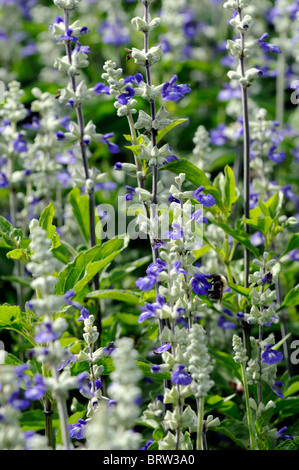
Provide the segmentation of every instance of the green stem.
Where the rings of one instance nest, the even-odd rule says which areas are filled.
[[[248,424],[250,441],[251,450],[256,450],[255,437],[251,411],[249,397],[249,392],[248,385],[246,377],[246,372],[245,365],[243,362],[241,365],[242,376],[242,380],[244,389],[246,405],[247,420]]]
[[[87,181],[90,176],[88,160],[86,149],[86,145],[83,140],[85,124],[84,123],[84,118],[81,104],[76,106],[77,120],[80,131],[80,138],[79,142],[84,170],[85,180]],[[90,246],[93,247],[96,245],[95,218],[95,196],[94,189],[92,188],[88,191],[89,205],[89,214],[90,236]],[[102,328],[102,316],[98,301],[96,301],[97,311],[97,328],[99,333],[99,337],[98,341],[100,347],[101,346]],[[65,48],[69,64],[72,65],[72,55],[71,42],[68,40],[65,41]],[[64,18],[65,30],[69,29],[70,18],[70,14],[69,10],[64,10]],[[77,85],[75,75],[70,75],[70,81],[73,91],[76,92]],[[93,281],[95,290],[99,290],[99,275],[98,273],[94,275]]]
[[[205,403],[204,397],[199,397],[197,400],[198,419],[197,428],[197,442],[196,449],[199,450],[203,450],[203,431],[204,411],[204,401]]]

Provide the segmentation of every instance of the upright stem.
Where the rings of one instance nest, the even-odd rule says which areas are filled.
[[[71,450],[73,446],[72,445],[71,439],[68,426],[68,416],[66,402],[58,393],[56,397],[58,413],[59,417],[62,436],[63,444],[65,448],[65,450]],[[51,366],[52,376],[58,384],[59,380],[57,370],[55,366],[53,366],[52,368]]]
[[[76,106],[77,120],[80,131],[80,147],[85,178],[86,182],[88,180],[90,175],[87,155],[86,150],[86,146],[83,140],[85,124],[84,123],[84,118],[81,105]],[[95,199],[94,188],[90,188],[92,189],[88,189],[89,205],[89,214],[90,236],[90,246],[93,247],[96,245],[95,222]],[[101,337],[102,329],[101,312],[99,308],[98,302],[97,301],[98,313],[97,320],[97,324],[99,335],[99,343],[101,346]],[[72,52],[71,45],[70,41],[65,41],[65,46],[66,52],[70,66],[72,63]],[[64,10],[64,15],[65,31],[69,28],[70,17],[70,13],[68,10]],[[99,276],[100,275],[96,274],[93,279],[94,285],[95,290],[99,290]],[[76,79],[74,75],[71,75],[70,78],[73,91],[75,92],[77,87],[76,83]]]
[[[197,399],[198,418],[197,427],[197,444],[196,449],[199,450],[204,450],[203,434],[203,430],[204,410],[204,397],[201,397]]]
[[[243,362],[241,365],[242,376],[242,380],[244,389],[246,405],[247,419],[249,431],[251,450],[256,450],[255,437],[251,412],[249,397],[249,391],[246,376],[246,372],[245,365]]]
[[[262,364],[262,356],[261,358],[262,352],[261,343],[263,339],[263,326],[261,325],[259,325],[259,337],[257,351],[257,358],[259,369],[260,376],[260,380],[258,384],[257,385],[257,394],[258,404],[262,403],[262,388],[261,384]]]
[[[153,168],[152,181],[152,193],[151,216],[151,220],[155,224],[157,217],[157,209],[158,177],[158,168],[156,164]],[[145,64],[147,85],[152,86],[151,72],[149,62]],[[156,113],[155,102],[154,100],[150,100],[151,117],[153,122],[156,118]],[[151,132],[152,142],[153,148],[157,146],[157,129],[152,128]],[[149,49],[149,33],[144,31],[144,48],[146,54]],[[148,2],[144,2],[144,17],[146,22],[149,23],[149,6]],[[156,262],[159,257],[159,249],[152,249],[153,262]],[[164,320],[159,319],[160,333],[161,333],[163,329],[165,324]],[[159,288],[160,284],[158,281],[156,284],[156,290],[157,296],[159,293]],[[154,240],[151,239],[152,244]]]
[[[48,397],[46,395],[45,397],[44,407],[45,423],[45,434],[47,441],[47,445],[52,448],[53,448],[53,424],[52,419],[53,413],[52,404]]]
[[[243,123],[243,133],[244,137],[243,144],[243,188],[244,210],[244,218],[249,220],[250,216],[250,135],[249,120],[248,97],[248,93],[247,88],[242,85],[242,101]],[[244,247],[244,287],[249,288],[250,253],[249,248]],[[244,53],[245,49],[245,33],[240,34],[241,39],[242,51],[239,61],[242,78],[245,77],[245,57]],[[244,343],[246,347],[249,359],[251,355],[250,348],[250,342],[249,340],[250,330],[247,326],[246,329],[243,321],[243,331]],[[249,236],[250,232],[249,225],[245,223],[245,231]],[[239,6],[238,13],[241,21],[242,19],[242,11]],[[248,303],[245,308],[247,314],[249,311]]]

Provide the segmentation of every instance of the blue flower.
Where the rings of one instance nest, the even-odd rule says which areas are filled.
[[[14,151],[19,153],[23,152],[27,152],[27,150],[28,150],[26,141],[24,139],[22,134],[19,134],[17,140],[16,138],[13,142],[13,147]]]
[[[56,132],[56,136],[57,140],[61,141],[65,139],[65,137],[64,132],[59,130],[59,131]]]
[[[152,275],[157,275],[157,274],[162,272],[167,266],[167,263],[159,258],[158,257],[155,263],[151,263],[146,270],[146,273]]]
[[[160,373],[161,371],[161,367],[158,365],[153,365],[151,368],[151,372],[155,374],[156,373]]]
[[[134,195],[136,194],[136,189],[130,186],[126,185],[125,184],[125,189],[126,189],[130,192],[126,194],[125,193],[125,198],[127,201],[131,201],[132,200]]]
[[[191,282],[191,286],[194,293],[198,295],[208,295],[210,288],[211,290],[211,285],[209,281],[207,280],[212,278],[212,276],[208,274],[196,273],[193,278]]]
[[[78,317],[77,321],[84,321],[84,320],[89,318],[89,313],[88,309],[83,307],[80,312],[80,316]]]
[[[108,146],[108,150],[113,154],[116,154],[120,152],[120,150],[117,144],[111,142],[107,139],[112,139],[110,138],[114,137],[114,133],[110,132],[112,133],[108,133],[102,136],[102,142]]]
[[[256,207],[258,203],[258,199],[259,197],[258,193],[251,192],[250,194],[250,198],[249,205],[250,210]]]
[[[52,325],[50,322],[46,322],[42,324],[43,329],[36,335],[35,340],[38,344],[51,342],[54,341],[59,338],[59,335],[52,330]]]
[[[125,84],[131,83],[133,85],[139,86],[142,81],[144,81],[144,79],[141,73],[137,73],[133,76],[131,76],[131,75],[125,78],[124,81]]]
[[[277,46],[272,44],[266,43],[265,40],[269,37],[269,33],[265,33],[258,39],[258,43],[264,52],[267,52],[279,54],[282,53],[281,49]]]
[[[39,130],[41,128],[39,120],[37,117],[33,116],[32,121],[31,123],[23,124],[23,126],[21,126],[25,129],[34,130]]]
[[[272,348],[273,345],[271,344],[267,344],[265,347],[265,349],[262,355],[262,359],[265,364],[275,364],[281,362],[283,358],[283,354],[280,352],[273,349]]]
[[[269,155],[268,155],[270,159],[276,163],[280,163],[285,160],[286,156],[286,153],[284,152],[278,152],[276,151],[277,147],[278,146],[274,145],[270,148],[269,153]]]
[[[224,131],[226,127],[225,124],[219,124],[217,128],[210,131],[210,135],[211,143],[216,146],[220,146],[224,145],[227,141],[227,137],[224,135]]]
[[[193,192],[193,197],[205,207],[210,207],[214,205],[215,205],[215,198],[210,194],[201,194],[204,190],[204,186],[201,186]]]
[[[176,260],[178,261],[175,261],[173,265],[173,269],[174,269],[179,273],[183,274],[190,275],[190,273],[186,271],[186,270],[181,267],[182,265],[182,264],[181,260]]]
[[[289,252],[289,258],[294,261],[299,261],[299,249],[295,249]]]
[[[50,24],[49,29],[50,30],[52,29],[54,24],[57,24],[64,23],[64,21],[62,17],[61,16],[57,16],[54,23]]]
[[[237,324],[233,322],[228,320],[226,316],[220,314],[217,325],[224,329],[226,329],[230,330],[236,328]],[[223,311],[228,316],[233,317],[233,314],[228,309],[224,308]]]
[[[287,428],[285,425],[284,427],[277,431],[277,438],[292,439],[296,438],[294,437],[296,436],[288,435],[284,434],[287,429]]]
[[[169,80],[171,81],[167,82],[163,85],[161,95],[164,101],[177,101],[183,98],[186,93],[190,93],[191,89],[188,85],[184,84],[180,85],[174,84],[177,80],[177,76],[175,75]]]
[[[275,381],[274,385],[272,386],[271,387],[271,388],[276,395],[281,398],[285,398],[283,394],[280,389],[281,389],[282,385],[283,385],[282,382],[278,381]]]
[[[136,285],[140,290],[147,291],[151,290],[156,283],[157,281],[157,276],[153,275],[146,275],[148,276],[138,278],[136,282]]]
[[[98,31],[102,36],[102,42],[105,44],[111,44],[115,46],[119,46],[130,42],[130,39],[126,31],[123,26],[122,22],[118,19],[113,23],[108,23],[107,21],[103,21]]]
[[[30,388],[29,389],[25,391],[25,398],[26,398],[33,401],[37,401],[39,400],[45,395],[46,391],[46,386],[43,380],[43,378],[40,374],[36,374],[34,377],[34,382],[35,386]]]
[[[105,94],[110,95],[110,86],[104,84],[104,83],[98,82],[94,87],[94,92],[96,95]]]
[[[121,162],[117,162],[114,166],[114,169],[118,171],[121,171],[122,169],[122,164]]]
[[[242,312],[238,312],[236,315],[236,318],[239,320],[243,320],[245,316],[246,315]]]
[[[208,224],[208,220],[202,215],[202,211],[199,209],[198,208],[191,216],[191,220],[192,218],[195,222],[200,223]]]
[[[8,188],[9,184],[9,183],[6,176],[3,172],[0,172],[0,187],[4,188]]]
[[[138,323],[142,323],[144,321],[148,320],[149,318],[156,317],[156,312],[157,306],[154,304],[148,303],[142,308],[142,312],[138,319]]]
[[[18,410],[22,410],[26,409],[30,407],[31,403],[29,399],[26,399],[22,396],[21,391],[17,390],[10,395],[10,396],[8,400],[8,403],[14,408]]]
[[[155,441],[152,440],[150,440],[146,442],[144,446],[139,449],[141,450],[147,450],[152,443]],[[125,0],[127,1],[129,0]]]
[[[123,105],[127,105],[131,98],[132,98],[135,96],[135,92],[133,88],[130,86],[128,86],[124,89],[127,91],[119,95],[117,99],[119,103]]]
[[[293,185],[289,184],[282,187],[281,188],[282,191],[285,197],[295,202],[298,202],[298,198],[295,193],[291,190],[292,186]]]
[[[174,229],[175,230],[171,231],[165,233],[165,237],[172,240],[178,240],[183,238],[184,237],[184,233],[182,229],[181,231],[181,226],[177,223],[173,223],[172,226]]]
[[[69,425],[69,430],[71,438],[79,439],[84,439],[85,435],[85,430],[87,423],[87,421],[83,419],[79,419],[77,423]]]
[[[108,356],[113,352],[115,348],[113,347],[114,345],[114,341],[112,341],[104,348],[104,352],[106,356]]]
[[[264,243],[265,241],[264,235],[259,231],[256,231],[250,238],[250,240],[253,246],[258,246]]]
[[[154,350],[155,353],[157,354],[161,354],[165,351],[169,350],[171,348],[171,344],[169,343],[163,343],[160,347]]]
[[[167,157],[166,158],[166,163],[169,163],[173,161],[179,161],[178,157],[174,156],[176,155],[171,155]]]
[[[188,373],[184,371],[185,367],[184,365],[178,365],[177,370],[171,374],[171,380],[173,384],[178,385],[182,385],[186,386],[190,384],[192,382],[192,378],[191,377]]]
[[[74,43],[79,43],[79,42],[78,38],[72,35],[73,31],[71,28],[67,28],[64,35],[62,36],[61,36],[60,40],[71,41],[76,42]]]

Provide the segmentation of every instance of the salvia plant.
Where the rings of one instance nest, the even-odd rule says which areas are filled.
[[[109,2],[88,0],[0,0],[0,190],[1,194],[0,239],[0,448],[4,450],[196,451],[211,450],[298,450],[299,362],[298,304],[299,218],[298,169],[299,160],[298,75],[299,2],[292,0],[176,0],[114,0]]]

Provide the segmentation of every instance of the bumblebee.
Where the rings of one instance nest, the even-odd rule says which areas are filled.
[[[212,277],[211,284],[211,288],[208,292],[208,296],[211,300],[216,301],[222,301],[223,293],[224,290],[227,285],[227,281],[225,277],[219,274],[213,274]]]

